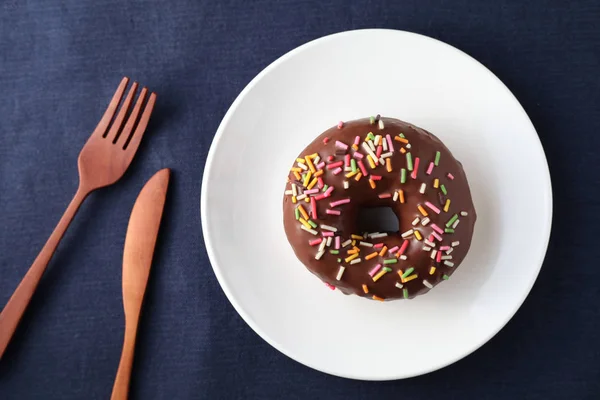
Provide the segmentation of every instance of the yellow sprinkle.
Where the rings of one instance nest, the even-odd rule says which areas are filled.
[[[308,190],[312,189],[316,184],[318,182],[318,178],[314,178],[307,187]]]
[[[450,201],[450,199],[447,199],[444,207],[444,211],[447,212],[449,211]]]
[[[312,172],[310,171],[306,174],[305,178],[303,182],[303,186],[305,186],[306,187],[310,181],[310,180],[312,176]]]
[[[391,158],[386,158],[386,168],[388,172],[392,172]]]
[[[369,292],[368,288],[366,284],[363,284],[362,287],[365,294],[368,293],[369,293]]]
[[[308,224],[307,220],[306,220],[303,218],[299,218],[299,221],[306,227],[310,229],[313,229],[311,225],[309,224]]]
[[[311,160],[317,157],[318,155],[318,153],[314,153],[312,154],[305,157],[312,159]]]
[[[403,283],[405,283],[417,278],[419,276],[416,274],[412,274],[414,275],[411,275],[405,278],[402,282]]]
[[[371,169],[375,169],[376,167],[376,166],[371,156],[370,155],[369,153],[367,156],[367,158],[368,162]]]
[[[429,274],[432,275],[435,273],[436,269],[436,267],[432,266],[430,268]]]
[[[384,299],[375,295],[374,296],[373,294],[372,299],[375,300],[383,302],[384,300]]]
[[[356,240],[352,240],[351,244],[353,245],[351,246],[355,246],[356,244]]]
[[[359,250],[355,249],[350,249],[352,250],[348,250],[347,253],[348,254],[355,254],[359,253]]]
[[[294,177],[298,180],[300,181],[302,178],[299,172],[295,171],[293,171]]]
[[[350,172],[344,176],[346,176],[346,178],[350,178],[358,174],[359,172],[360,174],[360,170],[357,169],[356,171]]]
[[[358,181],[362,178],[362,173],[359,172],[355,177],[355,180]]]
[[[304,198],[304,201],[307,203],[311,202],[310,201],[310,199],[311,198],[308,197]]]
[[[292,203],[294,204],[298,203],[297,202],[296,196],[293,196],[292,199]]]
[[[298,207],[299,211],[302,215],[305,220],[307,220],[309,219],[309,215],[308,214],[302,205],[299,205]]]
[[[439,186],[439,180],[437,177],[434,181],[434,185],[433,183],[434,188],[438,188]]]
[[[312,173],[316,172],[316,169],[310,158],[306,157],[306,162],[309,168]]]
[[[388,249],[386,246],[383,246],[383,247],[379,253],[379,256],[383,257]]]
[[[375,181],[371,179],[369,179],[369,183],[372,189],[375,189],[376,187]]]
[[[385,269],[384,271],[383,269],[373,277],[373,281],[375,282],[381,278],[381,277],[387,273]]]
[[[290,171],[295,172],[302,172],[302,169],[298,167],[294,167],[290,169],[292,170]]]
[[[404,203],[405,201],[404,197],[404,193],[402,189],[398,191],[399,195],[400,203]]]
[[[350,147],[356,151],[358,151],[359,148],[358,147],[356,144],[354,144]]]
[[[422,240],[422,236],[418,230],[414,230],[414,234],[417,239],[417,240],[421,241]]]
[[[404,138],[397,136],[393,138],[395,139],[393,140],[395,140],[402,143],[408,143],[408,140]]]
[[[296,160],[298,163],[305,164],[305,160],[302,158],[297,158]]]
[[[365,260],[369,260],[377,256],[379,254],[376,252],[374,252],[370,254],[365,257]]]
[[[352,234],[351,235],[351,239],[355,239],[360,240],[364,239],[364,237],[360,235]]]
[[[400,148],[400,152],[403,154],[407,153],[406,152],[405,148]]]
[[[420,212],[423,216],[427,216],[428,214],[426,210],[421,205],[417,205],[419,206],[417,207]]]
[[[345,262],[348,263],[353,260],[359,257],[358,253],[355,254],[352,254],[352,255],[346,258],[345,257]]]
[[[318,177],[322,175],[323,175],[324,171],[325,170],[319,170],[312,176],[314,177]]]

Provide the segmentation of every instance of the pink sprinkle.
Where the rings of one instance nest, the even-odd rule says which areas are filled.
[[[328,156],[327,160],[328,162],[332,162],[335,158],[333,155],[329,155],[331,156]]]
[[[326,144],[328,143],[329,139],[330,138],[326,137],[323,139],[323,143]]]
[[[333,237],[334,235],[334,233],[330,231],[322,231],[322,236],[325,237]]]
[[[305,190],[303,193],[308,195],[318,193],[320,189],[316,188],[315,189]]]
[[[445,232],[434,223],[432,223],[431,226],[435,231],[441,234],[442,234]]]
[[[316,165],[316,167],[319,171],[320,170],[325,166],[325,161],[322,161],[322,162]]]
[[[334,247],[335,249],[339,249],[340,247],[340,236],[335,236],[335,242]]]
[[[393,253],[397,251],[400,248],[397,246],[395,246],[387,251],[389,251],[389,253]]]
[[[347,199],[344,199],[333,202],[330,203],[330,207],[334,207],[345,204],[350,203],[351,199],[349,198],[345,198]]]
[[[317,201],[321,200],[325,198],[324,194],[320,194],[320,195],[314,197],[315,200]]]
[[[448,173],[447,176],[450,180],[453,180],[454,178],[454,176],[450,173]]]
[[[333,215],[341,215],[341,211],[337,210],[326,209],[326,214]]]
[[[354,141],[354,145],[358,146],[360,142],[360,136],[356,136]]]
[[[439,262],[437,263],[441,262],[441,260],[442,252],[440,251],[438,251],[436,257],[436,262]]]
[[[321,177],[318,177],[318,188],[321,189],[324,187],[324,183]]]
[[[368,174],[368,173],[362,161],[360,159],[358,162],[358,165],[360,169],[363,176],[367,176]]]
[[[314,246],[319,244],[321,243],[323,239],[322,238],[318,238],[316,239],[310,240],[309,243],[310,246]]]
[[[388,151],[393,152],[394,150],[394,148],[392,140],[390,134],[388,134],[387,133],[386,138],[388,145]]]
[[[450,249],[450,246],[441,246],[440,249],[441,251],[445,251]]]
[[[376,150],[376,155],[378,159],[381,156],[383,149],[381,145],[379,145]]]
[[[318,219],[317,212],[317,208],[316,201],[314,197],[311,197],[311,206],[312,216],[314,219]]]
[[[335,175],[337,175],[342,172],[342,168],[339,167],[337,168],[331,172]]]
[[[430,235],[428,239],[430,242],[433,242],[435,239],[436,238],[432,235]]]
[[[325,197],[329,197],[333,191],[335,187],[331,186],[324,192]]]
[[[329,289],[334,290],[336,289],[336,287],[326,282],[325,284]]]
[[[371,277],[373,277],[381,268],[381,264],[377,264],[372,270],[368,272]]]
[[[332,163],[327,165],[327,169],[332,169],[343,166],[343,161],[337,161],[339,162]]]
[[[347,150],[348,146],[342,142],[338,141],[336,141],[335,144],[336,147],[344,150]]]
[[[434,162],[430,162],[429,166],[426,172],[428,174],[426,175],[431,175],[432,171],[434,167]]]
[[[385,194],[380,194],[378,197],[381,199],[389,198],[393,196],[389,193],[383,193]]]
[[[399,255],[403,255],[407,248],[409,243],[409,241],[405,239],[403,243],[400,248],[399,253]]]
[[[337,127],[338,129],[342,129],[343,125],[344,127],[344,123],[343,121],[339,121]]]
[[[357,151],[355,151],[353,155],[353,157],[360,160],[363,159],[364,155],[361,153]]]
[[[417,174],[420,161],[420,158],[418,157],[415,158],[414,167],[411,176],[414,180],[415,179],[417,178]]]
[[[429,202],[425,202],[425,205],[437,214],[440,214],[440,210],[436,206]]]
[[[432,232],[432,234],[437,240],[441,242],[443,240],[441,236],[436,232]]]
[[[346,154],[345,157],[345,165],[346,167],[350,167],[350,156],[351,158],[350,154]]]
[[[376,244],[372,247],[377,248],[378,248],[378,249],[383,247],[384,244],[383,243],[379,243],[377,244]]]
[[[371,173],[370,178],[371,179],[375,181],[378,181],[382,179],[382,176],[376,175],[372,175]]]

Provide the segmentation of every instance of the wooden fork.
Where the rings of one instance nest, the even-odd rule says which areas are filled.
[[[78,160],[79,186],[71,202],[46,243],[17,288],[0,314],[0,359],[3,354],[37,287],[46,268],[66,230],[84,200],[93,190],[113,184],[121,178],[133,159],[149,121],[157,96],[153,92],[144,106],[148,90],[143,88],[129,116],[128,113],[139,84],[133,83],[117,115],[111,123],[122,99],[129,80],[126,76],[121,82],[99,123],[80,152]]]

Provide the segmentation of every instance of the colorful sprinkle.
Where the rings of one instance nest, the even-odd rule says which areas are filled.
[[[433,287],[433,285],[426,280],[423,280],[423,285],[430,289],[434,288]]]
[[[438,151],[437,151],[435,156],[435,160],[434,162],[435,166],[438,166],[439,164],[441,153]]]
[[[419,190],[419,193],[424,194],[425,192],[426,187],[426,183],[422,183]]]
[[[415,179],[417,178],[418,169],[420,161],[420,158],[416,156],[414,164],[414,168],[411,175],[412,178]]]
[[[414,275],[409,276],[402,281],[405,283],[406,283],[412,280],[417,278],[419,276],[416,274],[412,274]]]
[[[414,170],[413,169],[413,165],[412,156],[410,152],[408,152],[407,154],[406,152],[407,168],[410,171]]]
[[[370,260],[374,258],[378,255],[378,252],[374,252],[370,254],[366,256],[365,255],[365,260]]]
[[[432,171],[433,171],[434,163],[432,162],[431,161],[426,172],[427,175],[431,175]]]
[[[394,258],[395,259],[387,259],[383,261],[384,266],[385,265],[394,264],[398,262],[398,260]]]
[[[352,254],[352,255],[344,259],[346,260],[343,260],[347,263],[348,263],[353,260],[359,257],[359,255],[357,252],[356,254]]]
[[[447,195],[447,191],[444,184],[442,184],[441,183],[440,188],[444,195]]]
[[[420,213],[424,216],[428,216],[428,214],[424,208],[422,207],[424,206],[418,205],[417,207]]]
[[[444,274],[442,278],[445,280],[448,280],[449,278],[449,276],[445,274]]]
[[[401,171],[401,182],[402,184],[406,183],[406,169],[402,168]]]
[[[403,291],[403,295],[404,299],[408,299],[409,297],[408,291],[407,288],[404,288]]]
[[[350,265],[353,265],[361,262],[361,260],[362,259],[358,258],[356,259],[355,259],[351,261],[350,260]]]
[[[340,149],[342,150],[346,150],[348,149],[348,145],[340,141],[336,141],[335,143],[335,147]]]
[[[404,196],[404,192],[403,190],[399,190],[398,193],[399,193],[400,203],[404,203],[405,201]]]
[[[403,279],[407,277],[412,274],[413,270],[414,272],[414,267],[409,267],[404,273],[400,275]]]
[[[417,240],[421,241],[422,240],[422,236],[420,232],[418,230],[414,230],[414,234],[417,239]]]
[[[461,211],[460,215],[463,216],[468,216],[468,213],[465,211]]]
[[[339,269],[338,273],[336,277],[336,280],[340,281],[342,277],[345,270],[345,268],[344,266],[340,266]]]
[[[319,226],[323,229],[328,230],[333,232],[337,232],[337,228],[335,227],[334,227],[327,225],[323,224]]]
[[[400,282],[396,282],[395,287],[399,288],[397,289],[402,289],[403,287],[403,286]]]
[[[441,211],[436,206],[431,203],[427,201],[426,203],[425,201],[425,205],[437,214],[440,214]]]
[[[458,218],[458,215],[456,214],[454,214],[451,218],[446,224],[446,227],[450,227]]]
[[[444,212],[448,212],[449,211],[450,203],[451,202],[450,199],[447,199],[445,204],[444,207]]]
[[[448,173],[447,176],[450,180],[454,180],[454,176],[450,173]]]
[[[337,207],[337,206],[345,204],[350,203],[351,199],[350,198],[346,198],[346,199],[339,200],[334,202],[330,202],[330,207]]]
[[[380,119],[378,125],[379,129],[382,130],[384,129],[384,124],[383,120]]]
[[[436,267],[432,266],[430,268],[429,274],[432,275],[435,273],[436,269]]]
[[[376,187],[375,181],[371,179],[369,179],[369,183],[372,189],[375,189]]]
[[[344,127],[344,123],[343,121],[339,121],[337,127],[338,129],[342,129],[343,125]]]
[[[434,178],[434,182],[433,186],[434,188],[438,188],[439,186],[439,180],[437,177],[435,180]]]

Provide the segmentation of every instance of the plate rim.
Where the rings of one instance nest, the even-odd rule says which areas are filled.
[[[278,351],[294,361],[313,369],[330,375],[354,380],[375,381],[386,381],[410,378],[430,373],[451,365],[472,354],[496,336],[513,318],[529,295],[538,277],[546,256],[552,229],[553,213],[553,195],[551,177],[546,155],[538,133],[532,121],[522,105],[509,88],[489,69],[476,59],[460,49],[442,41],[422,34],[403,30],[372,28],[342,31],[319,37],[311,40],[285,53],[273,61],[259,72],[243,89],[238,95],[228,109],[220,123],[211,143],[204,167],[201,184],[200,205],[200,215],[202,231],[205,247],[211,266],[219,284],[232,306],[248,326],[262,339]],[[533,130],[536,138],[537,150],[540,154],[544,163],[544,186],[546,190],[545,199],[548,212],[543,240],[543,250],[540,255],[534,277],[522,294],[517,306],[511,312],[505,320],[469,350],[458,356],[453,358],[409,374],[395,374],[391,373],[379,376],[362,376],[345,373],[341,373],[322,368],[304,360],[292,351],[270,338],[244,310],[241,305],[233,295],[220,270],[216,265],[216,259],[212,241],[208,232],[207,219],[203,218],[207,210],[207,194],[210,188],[208,177],[211,173],[217,145],[221,139],[226,127],[240,104],[246,96],[270,71],[294,56],[311,47],[342,36],[347,36],[376,33],[383,33],[394,35],[416,36],[421,39],[435,42],[474,62],[488,74],[491,78],[496,80],[518,106]]]

